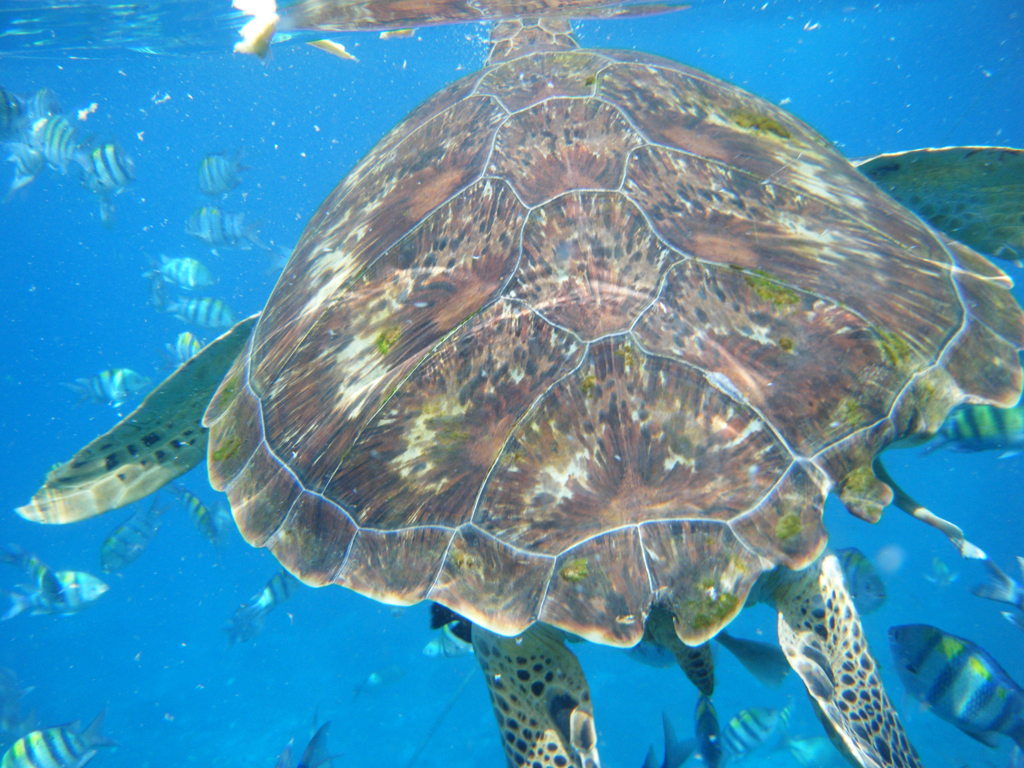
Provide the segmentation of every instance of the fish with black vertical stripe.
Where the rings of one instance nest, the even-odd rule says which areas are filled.
[[[239,607],[224,630],[228,635],[230,645],[252,639],[262,631],[265,618],[274,608],[289,598],[299,581],[283,568],[269,580],[261,592]]]
[[[1002,450],[1001,458],[1011,457],[1024,449],[1024,404],[1020,403],[1011,408],[1003,408],[982,404],[971,404],[960,406],[951,412],[939,430],[936,438],[925,450],[926,454],[945,446],[957,452],[975,452],[993,450]]]
[[[1024,691],[1010,677],[989,653],[971,641],[954,636],[929,625],[918,624],[891,627],[889,631],[889,640],[897,671],[908,693],[929,707],[933,713],[955,726],[969,736],[991,747],[997,746],[997,734],[1004,734],[1014,740],[1018,746],[1024,747]]]
[[[116,743],[102,734],[104,711],[84,730],[80,730],[80,722],[34,731],[19,739],[4,755],[0,764],[0,768],[83,768],[97,753],[97,747],[116,746]]]

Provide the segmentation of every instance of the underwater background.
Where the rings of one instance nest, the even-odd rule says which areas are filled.
[[[0,9],[0,86],[23,96],[50,87],[69,116],[85,109],[78,135],[116,143],[134,162],[136,181],[117,198],[114,226],[102,226],[96,199],[75,177],[47,169],[0,208],[0,544],[17,544],[55,568],[99,573],[98,552],[109,531],[150,500],[71,526],[42,526],[20,519],[12,509],[27,502],[53,464],[64,460],[135,407],[82,403],[62,384],[124,366],[159,381],[164,375],[163,347],[188,328],[206,342],[216,336],[153,310],[144,273],[160,255],[202,259],[219,281],[201,294],[225,300],[239,318],[260,310],[278,275],[272,251],[207,246],[184,233],[188,216],[211,201],[197,190],[198,165],[208,153],[242,151],[242,184],[216,205],[238,212],[272,250],[291,250],[309,217],[361,156],[421,100],[484,63],[488,24],[423,28],[410,38],[383,40],[374,32],[333,35],[359,62],[339,60],[294,40],[275,43],[268,62],[230,52],[243,18],[220,1],[137,5],[70,4],[60,13],[28,1]],[[280,568],[269,553],[248,547],[231,526],[217,549],[202,537],[180,505],[168,512],[147,551],[120,574],[104,575],[110,592],[71,617],[20,615],[0,624],[0,666],[14,670],[42,727],[91,718],[107,707],[105,732],[121,746],[99,751],[96,768],[159,768],[184,765],[271,766],[291,737],[301,752],[316,717],[332,722],[329,743],[336,765],[407,766],[502,766],[504,759],[482,677],[473,657],[428,657],[421,652],[432,638],[425,604],[398,611],[342,589],[296,587],[290,600],[269,615],[261,635],[230,647],[222,627]],[[643,49],[705,70],[793,111],[852,158],[919,147],[954,145],[1024,146],[1024,3],[1014,0],[909,2],[726,1],[668,15],[575,24],[582,46]],[[937,768],[1007,766],[1011,742],[989,750],[907,698],[892,668],[886,633],[891,624],[929,623],[984,646],[1017,682],[1024,681],[1024,634],[1001,617],[997,605],[969,594],[985,578],[981,564],[961,560],[943,536],[891,507],[876,526],[854,519],[832,498],[824,514],[833,547],[856,546],[880,565],[889,600],[863,622],[886,686],[925,765]],[[888,453],[888,469],[917,499],[956,523],[1004,570],[1017,577],[1014,557],[1024,554],[1024,458],[913,449]],[[572,645],[588,675],[605,768],[637,768],[652,742],[660,754],[663,710],[681,736],[691,735],[697,692],[678,668],[650,669],[612,648]],[[778,691],[762,687],[730,656],[717,649],[715,705],[723,722],[745,706],[792,707],[792,735],[822,734],[795,674]],[[743,612],[729,630],[737,636],[774,642],[776,613],[760,605]],[[222,502],[200,466],[180,481],[212,510]],[[748,765],[799,765],[787,750],[764,750],[744,759]],[[12,566],[0,566],[0,589],[9,590],[26,578]],[[158,16],[160,25],[132,29],[133,13]],[[935,584],[936,557],[958,578]],[[454,696],[458,697],[421,754],[416,753]],[[1012,263],[999,262],[1018,283],[1024,273]],[[386,685],[366,685],[372,673],[384,674]]]

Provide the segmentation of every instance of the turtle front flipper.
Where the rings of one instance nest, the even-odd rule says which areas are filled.
[[[200,463],[207,455],[208,431],[200,423],[213,393],[247,341],[258,316],[253,316],[240,322],[181,366],[144,399],[141,405],[109,431],[78,451],[71,460],[52,469],[30,503],[15,510],[23,517],[34,522],[63,524],[89,518],[134,502],[154,492]]]
[[[543,624],[535,624],[519,637],[503,637],[473,624],[472,636],[475,655],[484,673],[509,766],[532,765],[596,768],[600,766],[590,693],[583,671],[577,659],[565,646],[561,632]]]
[[[839,563],[835,555],[828,555],[800,573],[783,572],[772,595],[779,614],[778,629],[780,643],[790,664],[804,682],[809,694],[831,727],[853,757],[865,768],[913,768],[922,766],[882,686],[875,661],[870,654],[853,601],[846,588]]]

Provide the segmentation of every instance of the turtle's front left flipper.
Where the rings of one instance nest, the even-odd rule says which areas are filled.
[[[790,664],[801,678],[825,719],[853,757],[865,768],[919,768],[921,764],[883,688],[875,662],[870,654],[853,601],[846,588],[839,563],[834,555],[826,555],[821,561],[799,573],[785,573],[772,594],[779,613],[778,629],[780,643]]]
[[[600,768],[589,688],[578,660],[565,646],[561,632],[543,624],[535,624],[519,637],[503,637],[473,624],[472,632],[474,652],[485,676],[509,766],[527,765],[570,766],[577,768]]]
[[[181,366],[144,399],[141,405],[109,431],[91,442],[73,456],[71,460],[52,469],[30,503],[15,510],[23,517],[34,522],[61,524],[78,521],[127,505],[152,493],[200,463],[206,457],[208,434],[201,421],[213,393],[244,346],[259,316],[253,316],[240,322]]]

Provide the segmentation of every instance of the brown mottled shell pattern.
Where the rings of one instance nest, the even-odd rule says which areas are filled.
[[[757,575],[776,564],[803,568],[824,548],[823,499],[839,486],[850,500],[871,495],[863,473],[885,444],[936,428],[950,406],[967,398],[1010,404],[1022,385],[1017,357],[1024,326],[1003,274],[968,249],[950,243],[876,188],[813,130],[769,103],[689,67],[632,52],[579,50],[523,54],[469,76],[428,100],[389,134],[336,189],[309,223],[245,351],[211,403],[210,476],[226,492],[247,541],[268,548],[308,584],[338,583],[390,604],[435,599],[499,634],[514,634],[538,619],[599,642],[628,646],[638,641],[653,603],[671,610],[680,639],[696,645],[738,613]]]

